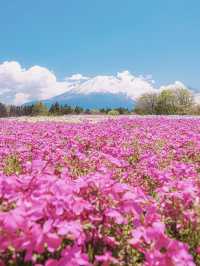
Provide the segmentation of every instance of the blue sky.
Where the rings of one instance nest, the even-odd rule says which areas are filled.
[[[186,84],[200,89],[200,77],[199,73],[200,65],[200,0],[194,0],[122,0],[47,0],[9,0],[5,1],[0,0],[0,30],[1,34],[0,45],[0,62],[12,60],[18,61],[24,67],[29,67],[33,65],[40,65],[54,71],[59,78],[76,73],[80,73],[84,75],[111,74],[127,69],[136,74],[152,74],[157,85],[164,84],[180,80]]]

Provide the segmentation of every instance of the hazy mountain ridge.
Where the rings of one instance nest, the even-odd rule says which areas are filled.
[[[113,109],[114,108],[122,107],[130,109],[132,109],[134,105],[135,101],[130,97],[129,97],[124,93],[111,93],[107,92],[99,93],[101,92],[96,92],[86,93],[88,94],[73,92],[75,91],[71,90],[70,91],[43,101],[42,101],[46,106],[50,107],[53,103],[57,102],[61,105],[65,105],[66,104],[72,106],[79,106],[85,109],[92,109],[109,108]],[[27,104],[30,104],[35,102],[31,102]]]

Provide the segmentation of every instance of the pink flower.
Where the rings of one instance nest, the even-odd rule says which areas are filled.
[[[57,260],[53,259],[48,259],[45,264],[45,266],[58,266],[59,264]]]
[[[196,249],[196,251],[199,255],[200,253],[200,247],[199,245]]]
[[[23,263],[29,262],[35,265],[56,266],[74,266],[98,264],[105,265],[120,265],[126,261],[124,249],[131,255],[131,247],[145,256],[141,264],[151,266],[159,265],[166,266],[174,265],[189,266],[195,265],[195,260],[200,251],[200,241],[196,243],[197,249],[193,250],[194,243],[190,240],[195,236],[199,224],[200,184],[199,180],[200,128],[200,119],[182,119],[161,117],[151,118],[141,118],[131,117],[127,118],[105,120],[98,123],[83,122],[79,123],[38,122],[32,123],[0,120],[0,248],[1,258],[0,265],[6,265],[8,256],[11,264],[15,264],[16,256],[20,254],[26,254],[20,258]],[[179,241],[183,235],[186,243]],[[41,263],[41,258],[49,258]],[[14,252],[11,259],[9,252]],[[191,253],[195,255],[193,260]]]
[[[103,264],[103,266],[109,266],[111,262],[113,264],[118,264],[119,262],[117,259],[112,256],[111,252],[106,252],[102,255],[96,255],[95,257],[98,262],[102,262]]]
[[[117,224],[122,224],[124,222],[124,218],[123,217],[117,210],[113,209],[109,209],[105,214],[106,216],[115,220]]]
[[[47,242],[48,249],[50,252],[54,252],[57,248],[58,249],[61,243],[61,239],[57,235],[52,233],[48,233],[45,238],[46,244]]]

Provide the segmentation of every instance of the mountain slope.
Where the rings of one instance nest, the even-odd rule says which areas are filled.
[[[107,92],[103,93],[94,92],[85,94],[81,93],[75,93],[71,91],[54,97],[46,100],[41,101],[48,107],[53,103],[57,102],[61,105],[65,105],[66,104],[72,106],[79,106],[86,109],[89,108],[89,109],[112,108],[122,107],[130,109],[132,109],[134,105],[134,100],[131,98],[122,93],[111,93]]]
[[[132,109],[134,105],[135,100],[143,93],[148,92],[154,92],[155,89],[150,81],[145,79],[141,77],[136,77],[132,75],[127,71],[123,71],[125,72],[118,73],[117,76],[97,76],[93,78],[77,78],[77,74],[75,78],[66,79],[66,92],[42,101],[48,106],[56,102],[63,105],[66,104],[73,106],[77,105],[82,107],[91,109],[108,108],[113,108],[122,107]]]

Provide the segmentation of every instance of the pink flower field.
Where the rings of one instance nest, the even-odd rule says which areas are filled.
[[[80,266],[85,265],[106,266],[113,265],[130,266],[134,265],[155,266],[187,266],[200,265],[200,119],[171,119],[163,117],[157,118],[133,118],[111,119],[94,123],[87,122],[75,123],[53,122],[31,122],[0,120],[0,265],[25,266],[35,265],[40,266]]]

